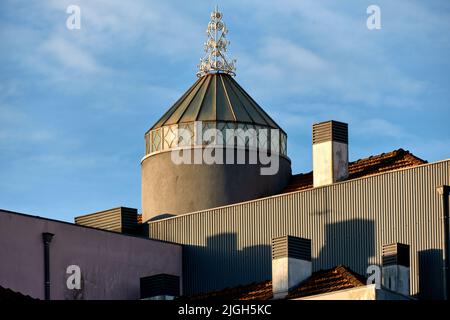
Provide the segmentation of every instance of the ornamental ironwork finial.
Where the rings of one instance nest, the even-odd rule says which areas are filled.
[[[235,76],[235,70],[236,59],[229,59],[226,54],[228,44],[231,42],[225,38],[228,31],[222,19],[222,15],[217,6],[211,14],[211,19],[208,24],[206,32],[207,36],[207,40],[204,45],[205,55],[199,62],[197,76],[200,77],[210,73],[226,73]]]

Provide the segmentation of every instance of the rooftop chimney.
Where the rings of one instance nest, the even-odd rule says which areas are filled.
[[[290,290],[311,276],[312,272],[311,253],[311,240],[292,236],[283,236],[272,239],[272,281],[273,299],[281,299],[286,297]]]
[[[341,122],[331,120],[329,121],[313,124],[313,183],[315,187],[332,184],[333,183],[344,180],[348,177],[348,124]]]
[[[409,245],[397,243],[387,245],[383,245],[382,252],[382,276],[383,286],[395,292],[405,295],[410,295],[410,266]]]
[[[140,298],[148,300],[172,300],[176,297],[180,296],[180,277],[178,276],[167,274],[158,274],[141,278],[140,279]]]

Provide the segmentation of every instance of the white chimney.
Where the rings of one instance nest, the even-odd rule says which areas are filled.
[[[348,124],[341,122],[331,120],[329,121],[313,124],[313,185],[316,187],[327,185],[344,180],[348,177]]]
[[[312,272],[311,253],[311,240],[290,236],[283,236],[272,239],[272,281],[273,299],[280,299],[284,298],[288,295],[289,291],[311,276]]]
[[[395,244],[383,245],[382,252],[382,276],[383,286],[392,291],[405,295],[410,295],[410,264],[409,245],[398,243],[393,243]]]

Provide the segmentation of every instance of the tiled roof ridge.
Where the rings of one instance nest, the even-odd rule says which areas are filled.
[[[257,293],[264,295],[264,298],[269,299],[273,298],[272,297],[272,281],[270,278],[269,280],[265,280],[261,282],[257,283],[253,283],[248,287],[254,286],[258,286],[254,290],[250,290],[249,292],[242,294],[239,295],[239,300],[250,300],[252,294],[259,294]]]
[[[351,162],[348,164],[353,164],[358,162],[374,158],[379,157],[390,155],[407,155],[411,156],[419,161],[424,163],[428,163],[428,161],[422,159],[416,156],[408,150],[402,149],[404,148],[398,148],[400,149],[396,149],[389,152],[384,152],[380,154],[376,155],[372,155],[368,157],[359,159]]]
[[[392,151],[370,156],[366,158],[359,159],[355,161],[349,162],[348,173],[349,173],[348,180],[369,176],[381,173],[393,171],[428,163],[427,161],[416,156],[409,151],[401,148]],[[313,171],[305,173],[295,174],[291,176],[291,180],[284,190],[280,193],[284,193],[309,189],[313,187]]]
[[[259,282],[254,281],[250,283],[238,285],[234,287],[229,286],[222,289],[207,292],[203,292],[189,296],[180,297],[181,300],[186,299],[190,299],[215,298],[219,298],[227,294],[231,294],[236,293],[237,295],[232,299],[240,299],[242,296],[245,289],[254,287],[259,285],[264,286],[271,285],[272,281],[273,280],[270,279]],[[253,291],[248,291],[251,292]]]
[[[340,290],[357,287],[364,286],[366,282],[364,277],[358,274],[348,267],[344,265],[339,265],[329,269],[323,269],[313,272],[311,276],[290,291],[286,299],[292,299]],[[201,299],[221,299],[244,300],[261,300],[272,299],[272,279],[259,282],[254,282],[247,284],[234,287],[229,287],[219,290],[182,297],[180,299],[194,300]]]
[[[344,265],[339,265],[332,268],[319,270],[315,272],[308,278],[290,291],[287,299],[292,299],[330,292],[338,291],[344,289],[357,287],[365,285],[365,278],[355,272],[350,268]],[[333,283],[329,280],[335,280],[334,286],[330,286]],[[322,287],[327,284],[329,287]],[[343,283],[339,285],[338,281]],[[334,278],[329,276],[334,275]]]
[[[366,279],[362,276],[356,273],[348,267],[344,265],[340,265],[334,269],[336,270],[334,271],[341,273],[341,275],[347,278],[350,283],[356,286],[366,285]]]

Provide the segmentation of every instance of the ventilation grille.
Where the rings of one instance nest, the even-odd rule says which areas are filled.
[[[281,237],[275,238],[272,241],[272,259],[276,259],[281,258],[288,257],[302,260],[311,261],[311,240],[297,237],[289,236],[285,236]]]
[[[330,141],[340,142],[348,144],[348,124],[346,123],[335,121],[329,121],[320,123],[313,125],[313,144]]]
[[[144,277],[140,279],[140,295],[141,299],[149,298],[164,295],[178,297],[180,294],[180,280],[179,276],[172,275],[166,274],[158,274],[152,276]]]
[[[81,225],[127,234],[137,234],[138,223],[137,220],[138,220],[137,215],[138,217],[137,209],[124,207],[119,207],[99,212],[76,217],[75,218],[75,224]]]
[[[395,244],[384,245],[382,249],[382,262],[383,266],[396,265],[402,265],[408,267],[410,266],[409,249],[409,245],[398,243],[393,243]]]

